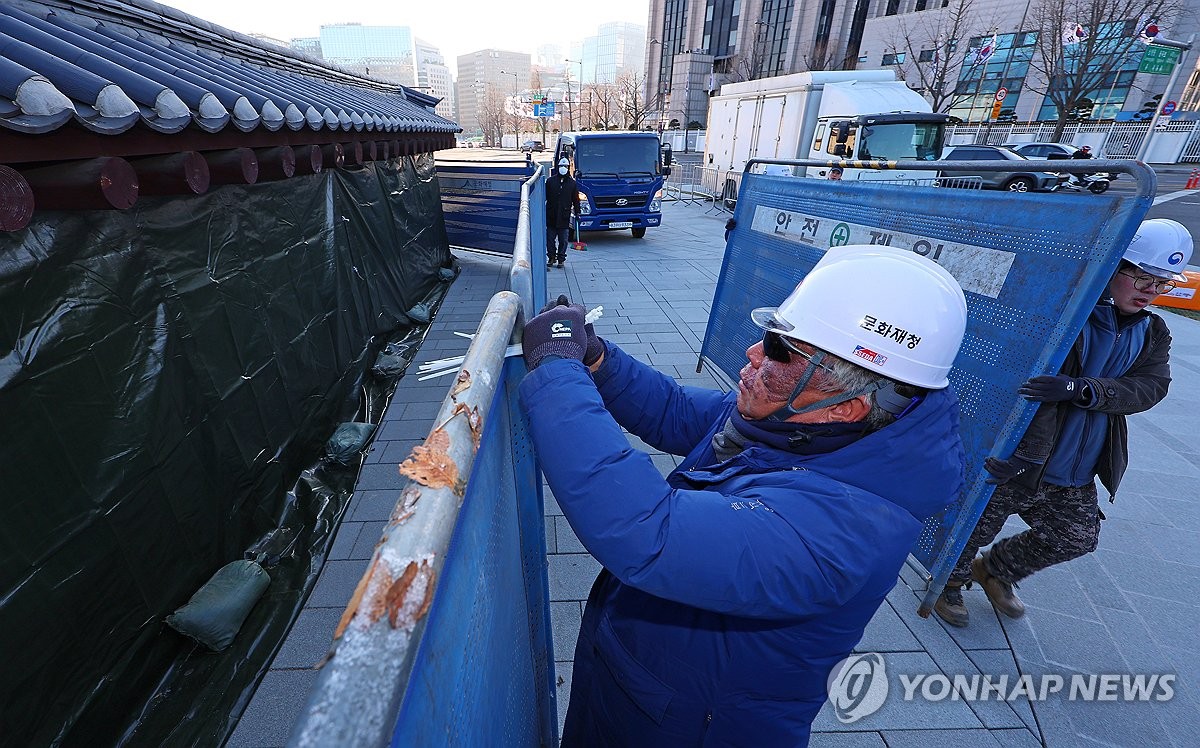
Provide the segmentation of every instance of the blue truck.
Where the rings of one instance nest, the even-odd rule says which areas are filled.
[[[648,228],[660,225],[664,181],[671,163],[670,147],[661,145],[659,137],[654,132],[635,132],[597,131],[593,132],[568,132],[560,135],[554,157],[555,165],[563,156],[570,160],[573,175],[578,185],[580,202],[579,231],[630,229],[634,238],[643,238]]]

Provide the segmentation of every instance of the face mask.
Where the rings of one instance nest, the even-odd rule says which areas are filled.
[[[566,175],[568,171],[567,167],[559,167],[558,169],[558,173],[565,176]]]

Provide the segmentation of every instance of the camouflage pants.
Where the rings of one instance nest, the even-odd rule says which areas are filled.
[[[992,542],[1010,515],[1016,514],[1031,528],[1024,532],[1001,540],[993,546],[986,559],[989,573],[1005,581],[1017,582],[1039,570],[1090,553],[1097,547],[1100,528],[1100,514],[1095,483],[1077,487],[1064,487],[1043,483],[1033,495],[1007,485],[998,486],[975,528],[949,579],[949,584],[962,584],[970,579],[970,565],[979,548]]]

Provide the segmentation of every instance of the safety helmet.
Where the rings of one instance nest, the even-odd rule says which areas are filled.
[[[1123,259],[1137,266],[1146,272],[1161,278],[1167,278],[1179,281],[1188,280],[1182,273],[1190,260],[1193,250],[1193,240],[1187,229],[1180,223],[1171,219],[1155,218],[1144,220],[1141,224],[1124,254]]]
[[[559,160],[557,165],[561,167],[565,166],[569,166],[569,158],[563,157]]]
[[[752,318],[761,328],[816,346],[842,359],[899,382],[936,390],[948,386],[948,375],[965,333],[967,310],[963,291],[952,275],[941,266],[908,250],[876,245],[849,245],[830,249],[779,307],[753,309]]]

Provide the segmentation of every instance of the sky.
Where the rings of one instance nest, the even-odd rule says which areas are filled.
[[[263,34],[286,41],[296,37],[316,37],[322,24],[353,23],[382,26],[410,26],[414,35],[439,48],[451,70],[455,72],[457,56],[483,49],[498,49],[535,54],[539,45],[558,44],[564,48],[595,33],[598,25],[619,20],[647,26],[649,0],[604,0],[588,3],[563,2],[559,0],[521,0],[517,3],[492,0],[400,0],[394,3],[377,0],[336,0],[298,3],[292,0],[159,0],[160,3],[238,32]]]

